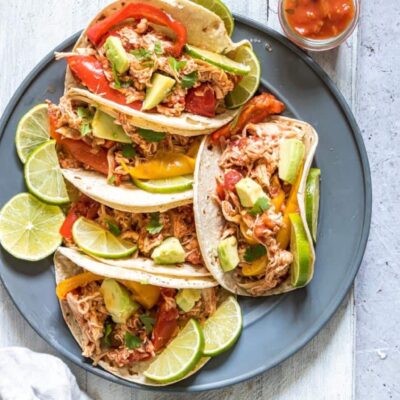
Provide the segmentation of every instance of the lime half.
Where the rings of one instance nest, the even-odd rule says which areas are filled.
[[[64,214],[58,206],[54,206],[43,203],[28,193],[20,193],[7,202],[0,212],[0,242],[4,249],[17,258],[29,261],[37,261],[45,258],[54,252],[61,243],[61,238],[59,230],[64,220]]]
[[[15,141],[18,155],[23,164],[25,163],[29,155],[36,147],[49,140],[49,127],[48,108],[47,104],[39,104],[27,112],[21,119],[17,127],[16,136]]]
[[[69,198],[57,156],[54,139],[44,143],[35,149],[28,158],[25,164],[24,170],[25,182],[30,192],[46,203],[55,204],[64,204],[69,202]]]
[[[244,44],[234,52],[234,53],[230,58],[242,64],[244,64],[250,67],[250,72],[240,80],[240,81],[236,86],[233,91],[228,94],[225,100],[226,106],[231,109],[239,107],[248,101],[254,94],[258,88],[260,82],[261,72],[260,63],[256,55],[250,46]]]
[[[321,173],[320,169],[316,168],[311,168],[308,175],[306,184],[306,188],[305,201],[306,211],[307,223],[311,232],[313,239],[316,243],[317,236],[318,216],[319,211],[320,185],[320,177]]]
[[[240,335],[242,328],[242,315],[240,307],[237,301],[233,296],[229,296],[218,308],[214,314],[203,324],[203,331],[205,339],[205,346],[203,354],[207,356],[215,356],[229,349],[236,342]]]
[[[191,318],[181,332],[173,339],[159,356],[154,360],[146,371],[144,371],[144,375],[148,378],[161,383],[168,383],[182,378],[190,372],[196,365],[201,358],[204,345],[204,338],[202,330],[198,322]]]
[[[81,216],[74,224],[72,230],[73,239],[79,248],[88,254],[103,258],[114,259],[126,257],[137,251],[137,246],[127,241],[122,240],[118,238],[98,224]]]
[[[312,262],[312,257],[310,243],[308,240],[303,224],[302,220],[299,214],[294,214],[288,214],[291,222],[291,229],[290,250],[294,258],[291,267],[291,282],[294,287],[300,287],[306,284],[311,274]]]
[[[194,180],[193,175],[185,175],[183,176],[153,180],[143,180],[133,179],[134,184],[139,188],[145,191],[156,193],[176,193],[181,192],[192,189]]]
[[[232,15],[228,7],[220,0],[192,0],[193,2],[198,4],[208,9],[213,12],[220,17],[223,21],[226,29],[230,37],[232,35],[234,28],[234,20]]]

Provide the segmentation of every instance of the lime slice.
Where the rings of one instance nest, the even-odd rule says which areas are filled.
[[[192,0],[193,2],[198,4],[208,9],[213,12],[220,17],[223,21],[226,29],[230,37],[232,35],[234,28],[234,20],[232,15],[228,7],[220,0]]]
[[[181,332],[172,340],[161,354],[154,360],[146,371],[144,371],[144,375],[148,378],[161,383],[168,383],[180,379],[190,372],[194,368],[201,357],[204,346],[204,338],[202,330],[199,324],[196,320],[190,319]]]
[[[30,192],[46,203],[55,204],[64,204],[69,202],[69,198],[57,156],[54,139],[44,143],[35,149],[28,158],[25,164],[24,170],[25,182]]]
[[[134,184],[139,188],[145,191],[156,193],[176,193],[181,192],[192,189],[194,179],[192,175],[185,175],[183,176],[153,180],[143,180],[133,179]]]
[[[49,129],[48,108],[47,104],[39,104],[27,112],[20,120],[17,128],[15,141],[18,155],[23,164],[25,163],[29,155],[35,148],[49,139]]]
[[[288,214],[291,222],[291,229],[290,250],[294,258],[291,267],[291,279],[293,287],[300,287],[306,284],[311,274],[312,260],[311,248],[304,228],[302,220],[299,214],[294,214]]]
[[[115,259],[129,256],[137,250],[137,246],[127,241],[122,240],[118,238],[98,224],[81,216],[74,224],[72,229],[72,233],[74,241],[80,249],[89,254],[92,255],[103,258]]]
[[[250,72],[244,77],[240,81],[236,86],[233,91],[228,94],[225,100],[226,106],[231,109],[239,107],[248,101],[254,94],[258,88],[261,75],[261,67],[258,59],[251,47],[247,45],[243,45],[235,51],[235,53],[229,57],[234,60],[250,67]]]
[[[4,249],[17,258],[29,261],[37,261],[45,258],[54,252],[61,243],[61,238],[59,230],[64,220],[64,214],[58,206],[54,206],[43,203],[28,193],[22,193],[15,196],[5,204],[0,213],[0,242]]]
[[[320,194],[319,196],[320,177],[321,173],[320,169],[316,168],[311,168],[308,175],[306,185],[305,203],[306,209],[306,213],[307,223],[311,232],[313,238],[316,243],[317,237],[318,216],[319,208],[319,202]]]
[[[198,48],[194,46],[186,44],[185,51],[190,55],[195,58],[200,59],[216,66],[222,69],[235,74],[240,75],[247,75],[251,70],[250,66],[247,63],[241,62],[243,60],[234,60],[223,55],[206,50]]]
[[[214,314],[204,323],[203,330],[205,341],[205,346],[203,354],[207,356],[215,356],[229,349],[236,342],[240,335],[242,328],[242,315],[240,307],[237,301],[233,296],[229,296],[218,308]]]

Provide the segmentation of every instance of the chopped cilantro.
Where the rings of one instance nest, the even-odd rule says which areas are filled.
[[[113,175],[109,178],[108,178],[107,182],[112,185],[114,184],[116,179],[115,175]]]
[[[108,320],[105,324],[104,328],[103,343],[107,346],[111,346],[111,338],[110,336],[112,332],[113,328],[113,324],[109,321]]]
[[[135,156],[136,155],[136,151],[134,147],[130,144],[124,144],[122,148],[122,155],[126,158],[131,158]]]
[[[193,87],[195,84],[198,78],[198,74],[197,71],[194,71],[187,75],[184,75],[181,80],[181,85],[182,87],[187,89]]]
[[[147,334],[149,334],[152,330],[155,323],[155,319],[149,315],[148,314],[144,314],[139,317],[145,328]]]
[[[151,60],[152,58],[152,56],[150,52],[143,48],[139,48],[131,51],[130,52],[134,57],[140,61],[144,61]]]
[[[77,113],[81,120],[80,130],[81,136],[85,136],[86,135],[92,131],[91,123],[93,119],[93,115],[89,108],[87,107],[78,107],[77,109]]]
[[[245,261],[250,262],[254,261],[262,257],[266,254],[266,249],[263,245],[259,244],[248,247],[246,250],[244,256]]]
[[[164,52],[160,41],[157,41],[154,46],[154,50],[155,54],[159,56],[163,54]]]
[[[146,227],[146,230],[151,234],[156,234],[160,232],[163,228],[163,224],[160,223],[159,214],[158,212],[154,213],[151,213],[150,216],[150,220]]]
[[[266,197],[259,197],[254,205],[254,206],[247,212],[252,215],[256,215],[261,214],[270,207],[270,203],[268,198]]]
[[[187,61],[179,61],[173,57],[168,57],[168,61],[169,65],[171,68],[175,77],[178,75],[179,71],[185,67],[187,63]]]
[[[162,141],[165,137],[165,133],[161,132],[157,132],[152,130],[140,128],[138,128],[138,133],[142,138],[148,142],[158,142]]]
[[[118,225],[115,224],[111,221],[107,221],[108,228],[111,233],[116,236],[119,236],[121,233],[121,231]]]
[[[140,338],[134,335],[127,331],[125,334],[125,342],[126,346],[130,349],[134,349],[139,348],[142,342]]]

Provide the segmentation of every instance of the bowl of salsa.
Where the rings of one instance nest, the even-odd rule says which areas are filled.
[[[279,19],[286,36],[299,46],[309,50],[320,51],[331,49],[337,47],[342,43],[352,34],[358,21],[360,10],[360,0],[280,0],[279,5]]]

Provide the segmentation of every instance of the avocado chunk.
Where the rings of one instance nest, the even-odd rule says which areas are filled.
[[[189,312],[195,305],[198,300],[200,299],[201,295],[201,290],[197,289],[181,289],[176,296],[175,300],[180,309],[185,312]]]
[[[100,291],[103,296],[106,308],[115,323],[125,323],[129,318],[140,306],[131,298],[128,290],[123,286],[113,279],[108,278],[103,281],[101,286]]]
[[[280,141],[279,156],[279,163],[278,168],[279,178],[284,181],[292,184],[294,183],[300,170],[305,154],[305,146],[303,142],[297,139],[284,139]]]
[[[129,61],[127,53],[124,48],[120,39],[120,38],[113,36],[109,36],[105,42],[104,47],[106,51],[107,60],[108,59],[115,69],[117,73],[122,74],[129,69]]]
[[[235,186],[235,187],[241,203],[243,207],[253,207],[256,203],[259,198],[266,197],[266,195],[261,186],[251,178],[242,178]]]
[[[169,237],[163,241],[160,245],[153,250],[151,257],[156,264],[171,264],[180,263],[184,262],[186,256],[185,251],[182,246],[178,239],[174,237]]]
[[[237,241],[234,236],[230,236],[220,241],[218,245],[218,253],[220,264],[222,268],[225,272],[229,272],[237,267],[240,261],[238,251]]]
[[[155,107],[164,100],[164,99],[168,94],[176,82],[173,78],[168,77],[159,73],[154,73],[152,77],[151,83],[151,87],[147,88],[145,98],[142,106],[142,110],[149,110]]]
[[[92,132],[93,136],[107,140],[124,143],[131,143],[130,137],[126,134],[121,125],[115,124],[115,118],[97,109],[91,124],[92,124]]]

